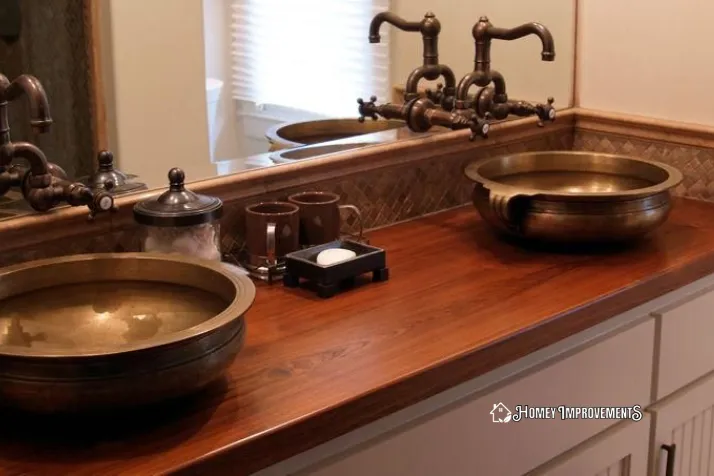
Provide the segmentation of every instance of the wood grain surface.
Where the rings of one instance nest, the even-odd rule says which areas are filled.
[[[472,209],[465,207],[371,233],[371,244],[385,248],[392,276],[389,282],[365,284],[328,300],[320,300],[307,289],[292,290],[260,284],[255,305],[248,313],[246,346],[224,380],[193,397],[129,413],[87,417],[36,417],[9,412],[0,414],[0,473],[33,475],[164,474],[247,474],[312,447],[562,339],[714,271],[714,204],[678,199],[669,221],[651,238],[633,247],[592,251],[526,249],[496,238]]]

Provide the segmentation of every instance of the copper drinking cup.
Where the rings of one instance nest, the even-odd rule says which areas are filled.
[[[300,224],[299,215],[299,207],[292,203],[275,201],[277,202],[264,202],[248,206],[245,210],[246,228],[246,247],[249,255],[267,263],[268,268],[272,268],[278,266],[278,261],[284,259],[285,255],[299,249],[299,228]]]
[[[342,220],[341,211],[348,210],[355,215],[359,228],[358,240],[362,240],[363,232],[362,217],[360,211],[356,206],[348,204],[339,205],[340,196],[336,193],[317,191],[308,191],[294,194],[288,197],[289,202],[299,207],[300,223],[299,243],[304,247],[319,245],[340,239],[341,234]]]

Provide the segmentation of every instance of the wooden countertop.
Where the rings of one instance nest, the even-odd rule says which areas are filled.
[[[225,379],[200,395],[154,409],[87,420],[31,417],[13,414],[0,415],[0,474],[72,475],[123,474],[139,475],[165,473],[188,467],[199,474],[219,474],[219,468],[229,468],[233,476],[253,472],[505,364],[706,275],[714,272],[714,204],[679,199],[668,222],[650,239],[635,248],[588,254],[553,253],[542,250],[526,250],[496,239],[471,208],[458,209],[371,233],[371,243],[385,248],[392,276],[389,282],[365,285],[323,302],[307,291],[260,285],[255,304],[247,316],[248,334],[245,347]]]

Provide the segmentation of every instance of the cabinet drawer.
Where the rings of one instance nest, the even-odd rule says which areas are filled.
[[[519,476],[541,465],[599,433],[617,422],[612,420],[527,420],[494,423],[491,412],[500,402],[513,412],[517,405],[540,406],[618,406],[627,407],[637,404],[645,406],[649,403],[654,346],[654,318],[640,324],[488,393],[468,398],[380,438],[369,442],[301,474],[315,476],[389,476],[407,474],[411,476],[432,476],[436,475],[463,476],[477,474],[507,476]]]
[[[656,401],[690,383],[714,369],[714,348],[711,338],[714,333],[714,291],[710,288],[705,291],[653,314],[659,321],[657,325],[661,326],[656,387]]]

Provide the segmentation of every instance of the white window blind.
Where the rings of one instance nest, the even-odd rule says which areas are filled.
[[[370,44],[368,38],[370,21],[376,13],[388,10],[390,0],[232,0],[232,82],[234,98],[262,105],[275,105],[328,116],[341,117],[357,116],[356,98],[377,95],[383,102],[390,97],[389,71],[388,24],[382,27],[382,44]]]

